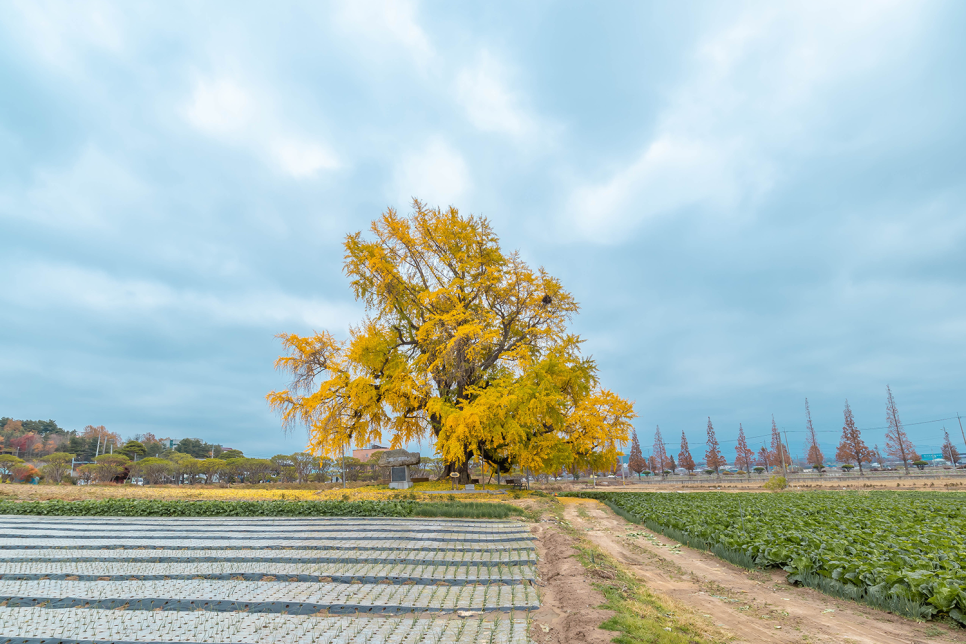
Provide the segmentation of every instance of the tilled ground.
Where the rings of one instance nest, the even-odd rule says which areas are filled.
[[[785,582],[781,570],[770,573],[740,569],[705,552],[686,547],[668,538],[627,522],[596,501],[581,499],[564,499],[564,517],[591,541],[613,556],[627,569],[644,581],[649,588],[693,609],[732,635],[736,642],[849,642],[861,644],[907,644],[923,642],[966,642],[962,629],[943,625],[918,623],[859,604],[829,597],[809,588],[794,587]]]

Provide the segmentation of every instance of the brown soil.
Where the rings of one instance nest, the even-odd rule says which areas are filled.
[[[963,629],[932,623],[919,623],[856,603],[832,598],[811,589],[792,586],[785,581],[783,572],[749,571],[732,565],[702,551],[691,549],[659,534],[629,523],[598,502],[584,499],[565,499],[565,519],[642,580],[652,591],[665,595],[695,610],[734,636],[736,642],[848,642],[864,644],[903,644],[933,642],[966,642]],[[626,536],[630,531],[642,536]]]
[[[540,582],[541,608],[532,613],[531,637],[540,644],[607,644],[616,636],[614,632],[601,630],[597,627],[612,616],[612,612],[595,608],[605,602],[603,594],[595,588],[587,572],[578,560],[570,538],[551,522],[544,521],[533,527],[539,557],[538,570]]]

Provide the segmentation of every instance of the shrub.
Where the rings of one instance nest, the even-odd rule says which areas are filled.
[[[763,484],[764,488],[770,491],[776,492],[787,488],[788,484],[785,477],[778,475],[773,475],[768,481]]]
[[[22,463],[12,467],[12,477],[15,482],[30,482],[33,478],[41,476],[38,469],[29,463]]]

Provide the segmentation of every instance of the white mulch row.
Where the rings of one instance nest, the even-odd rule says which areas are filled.
[[[534,578],[533,567],[461,565],[428,565],[361,563],[351,564],[329,563],[324,564],[253,562],[220,562],[155,563],[38,561],[27,563],[12,563],[0,562],[0,576],[19,575],[166,576],[251,574],[256,573],[274,576],[308,575],[323,577],[399,577],[442,581],[447,580],[472,580],[482,582],[511,582]]]
[[[441,540],[490,542],[520,540],[526,536],[521,533],[486,533],[436,530],[429,533],[425,530],[388,528],[376,530],[345,530],[332,526],[321,528],[294,528],[290,526],[281,526],[277,528],[240,528],[236,530],[225,526],[198,527],[188,530],[180,527],[162,528],[137,528],[100,526],[83,529],[48,526],[36,527],[21,526],[14,527],[0,522],[0,533],[15,533],[24,537],[50,537],[55,538],[100,537],[210,538],[230,536],[238,538],[251,538],[304,536],[308,530],[318,537],[340,536],[356,539],[372,539],[421,540],[429,538]]]
[[[295,523],[308,525],[329,524],[342,526],[363,525],[372,525],[373,520],[378,520],[380,525],[403,524],[450,527],[478,527],[485,530],[511,529],[515,530],[526,529],[520,522],[510,520],[418,517],[414,516],[400,517],[335,516],[210,516],[168,517],[146,516],[85,516],[81,517],[66,515],[3,515],[4,522],[35,523],[69,523],[78,519],[90,524],[114,523],[119,524],[183,524],[192,523],[202,525],[210,525],[218,523],[272,524]],[[184,501],[181,503],[192,503],[192,501]]]
[[[4,636],[61,639],[68,633],[70,639],[139,642],[204,642],[209,643],[242,642],[254,644],[369,644],[379,643],[394,644],[529,644],[527,619],[521,618],[418,619],[393,617],[307,616],[271,614],[197,612],[127,611],[84,609],[0,608],[0,631]]]
[[[486,550],[480,551],[458,550],[421,550],[415,551],[406,549],[384,550],[359,550],[251,549],[226,550],[222,549],[187,550],[171,546],[167,548],[135,549],[71,549],[67,548],[49,549],[0,549],[0,561],[11,559],[33,559],[49,561],[89,559],[106,560],[152,560],[177,558],[186,561],[228,558],[239,559],[248,557],[266,560],[279,559],[313,561],[321,557],[364,560],[376,563],[387,560],[397,560],[456,564],[465,563],[536,562],[536,552],[532,547],[518,550]]]
[[[534,579],[536,556],[532,537],[522,524],[509,522],[367,518],[279,519],[219,518],[188,519],[47,517],[0,517],[0,575],[85,576],[89,579],[0,579],[0,597],[10,600],[0,610],[0,637],[17,638],[143,642],[276,642],[426,644],[498,643],[529,644],[527,620],[517,616],[540,605],[538,594],[528,581]],[[155,579],[162,576],[256,574],[275,579],[262,581],[235,579]],[[332,581],[294,581],[300,575],[331,577]],[[482,615],[456,619],[457,610],[478,611]],[[110,576],[111,580],[90,581],[92,576]],[[150,577],[142,580],[123,579],[126,575]],[[419,616],[398,617],[401,612]],[[31,606],[49,599],[48,605]]]
[[[484,542],[464,540],[440,540],[428,535],[421,539],[374,539],[370,540],[336,539],[329,536],[299,539],[245,538],[226,538],[218,540],[199,538],[162,539],[127,537],[123,540],[124,547],[171,547],[175,542],[179,547],[216,549],[221,548],[275,548],[282,547],[291,548],[319,546],[342,549],[367,548],[377,545],[384,549],[426,549],[515,550],[532,547],[532,542],[516,541]],[[47,538],[0,538],[0,548],[49,547],[94,547],[103,548],[118,545],[118,541],[110,538],[76,539],[51,537]]]
[[[499,610],[522,609],[537,606],[537,594],[527,585],[503,586],[444,586],[373,584],[342,584],[322,582],[275,582],[191,579],[185,580],[131,581],[0,580],[0,597],[49,598],[76,598],[93,601],[111,599],[144,598],[210,601],[257,602],[296,602],[326,605],[405,606],[420,610],[451,610],[457,608]]]

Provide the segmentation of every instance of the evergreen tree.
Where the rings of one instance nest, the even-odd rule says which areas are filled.
[[[689,447],[685,432],[682,430],[681,444],[678,456],[678,462],[679,466],[687,470],[689,474],[693,472],[695,468],[695,463],[689,449]]]
[[[647,466],[646,462],[642,454],[642,452],[636,431],[632,434],[632,444],[628,464],[630,470],[638,474],[639,478]]]
[[[706,449],[706,465],[708,469],[713,469],[716,475],[720,475],[720,468],[727,465],[726,459],[722,456],[710,417],[708,419]]]

